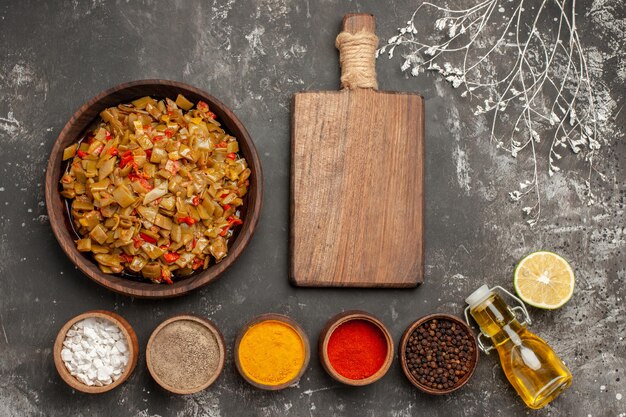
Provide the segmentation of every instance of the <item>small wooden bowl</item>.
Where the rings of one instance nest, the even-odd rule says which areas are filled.
[[[441,395],[448,394],[457,390],[464,386],[469,380],[473,374],[477,365],[479,354],[476,339],[470,327],[463,321],[457,317],[452,315],[440,313],[435,313],[420,318],[411,324],[404,332],[399,347],[399,355],[402,368],[405,375],[414,386],[426,393],[436,395]],[[408,366],[405,355],[406,351],[406,347],[410,336],[416,328],[424,323],[434,319],[451,321],[463,328],[467,333],[474,349],[473,356],[470,360],[469,367],[469,371],[456,385],[451,388],[439,390],[431,388],[421,384],[410,372]]]
[[[92,280],[115,292],[139,298],[163,298],[179,296],[214,281],[224,271],[236,261],[250,241],[258,222],[261,208],[263,182],[260,160],[253,142],[244,126],[230,109],[208,93],[183,83],[164,80],[141,80],[118,85],[97,95],[77,110],[61,131],[52,149],[47,167],[45,184],[46,204],[52,230],[62,249],[74,264]],[[191,276],[177,281],[172,285],[136,281],[117,275],[102,273],[93,259],[88,255],[78,251],[74,240],[78,238],[73,230],[64,199],[60,194],[59,183],[65,165],[62,160],[63,149],[80,139],[92,123],[105,108],[146,96],[175,98],[178,94],[182,94],[188,99],[194,102],[201,100],[206,102],[222,124],[226,131],[238,139],[241,151],[251,169],[250,184],[241,211],[242,225],[230,242],[228,256],[221,262]]]
[[[164,389],[173,393],[183,395],[196,393],[205,389],[215,382],[222,372],[225,364],[225,342],[222,334],[215,324],[211,321],[194,315],[176,315],[164,321],[152,332],[146,348],[146,362],[148,370],[155,381]],[[168,325],[177,321],[192,321],[198,323],[203,326],[211,332],[215,338],[219,349],[219,356],[217,368],[212,376],[201,386],[191,389],[186,390],[173,387],[167,384],[160,379],[153,368],[152,363],[152,354],[151,349],[155,339],[159,332]]]
[[[69,320],[60,330],[56,338],[53,350],[53,356],[55,365],[58,372],[61,377],[69,386],[78,391],[90,394],[100,394],[112,390],[127,380],[134,370],[137,363],[139,352],[139,348],[136,334],[130,324],[121,316],[113,312],[102,310],[92,310],[81,314]],[[125,370],[119,378],[111,384],[99,387],[86,385],[70,374],[61,357],[61,352],[66,335],[68,331],[74,324],[88,318],[99,318],[109,320],[118,326],[125,337],[129,348],[129,360]]]
[[[330,319],[322,330],[320,334],[318,346],[320,360],[323,367],[332,378],[344,384],[351,386],[362,386],[370,384],[382,378],[388,371],[393,361],[394,347],[393,341],[389,332],[385,325],[378,319],[372,315],[366,312],[357,310],[352,310],[338,314]],[[333,332],[341,325],[351,320],[361,320],[369,322],[373,324],[381,331],[385,338],[387,343],[387,355],[383,364],[379,370],[369,377],[357,380],[347,378],[337,372],[333,367],[328,356],[328,343]]]
[[[301,326],[295,321],[289,317],[281,314],[271,313],[267,313],[256,317],[244,325],[236,338],[234,350],[234,359],[236,367],[239,373],[248,383],[257,388],[265,390],[274,391],[280,390],[289,387],[298,381],[307,369],[310,359],[310,343],[307,335]],[[257,324],[266,321],[276,321],[284,323],[294,329],[300,337],[303,343],[305,351],[305,355],[304,362],[300,370],[296,376],[290,380],[280,385],[266,385],[253,380],[243,371],[239,357],[239,348],[242,338],[251,327]]]

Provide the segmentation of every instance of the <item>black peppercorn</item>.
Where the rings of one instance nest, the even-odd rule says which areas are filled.
[[[414,330],[409,337],[405,352],[406,363],[414,380],[425,387],[440,390],[452,388],[464,381],[471,368],[474,349],[471,337],[465,328],[445,319],[434,319],[423,323]]]

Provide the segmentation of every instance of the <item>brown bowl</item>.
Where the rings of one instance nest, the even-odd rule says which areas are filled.
[[[479,354],[476,339],[470,327],[462,320],[455,316],[441,313],[435,313],[420,318],[411,324],[405,331],[402,337],[399,347],[399,355],[402,368],[405,375],[414,386],[426,393],[436,395],[444,395],[456,391],[465,385],[469,380],[473,374],[477,365]],[[451,388],[439,390],[440,389],[433,389],[420,383],[410,372],[408,366],[405,356],[407,343],[411,334],[416,328],[424,323],[434,319],[451,321],[465,330],[469,337],[474,350],[473,355],[470,359],[469,368],[469,372]]]
[[[92,280],[115,292],[135,297],[146,298],[162,298],[179,296],[214,281],[220,274],[235,262],[250,241],[256,227],[261,210],[263,181],[260,160],[253,142],[246,129],[232,111],[210,94],[189,85],[174,81],[160,80],[141,80],[118,85],[97,95],[77,110],[61,131],[51,151],[46,174],[46,204],[52,229],[62,249],[75,265]],[[195,102],[201,100],[207,102],[211,110],[215,113],[227,132],[236,137],[240,145],[240,151],[246,159],[251,170],[249,191],[241,210],[242,226],[231,239],[228,256],[219,263],[170,285],[136,281],[116,275],[102,273],[91,257],[78,251],[74,240],[78,238],[74,233],[66,208],[65,200],[60,194],[59,184],[64,168],[62,157],[63,149],[80,139],[102,110],[108,107],[131,101],[144,96],[176,98],[178,93]]]
[[[344,384],[352,386],[362,386],[370,384],[382,378],[388,371],[393,361],[394,347],[393,341],[389,332],[385,325],[378,319],[372,315],[366,312],[357,310],[352,310],[338,314],[330,319],[322,330],[320,334],[318,346],[320,360],[323,367],[332,378]],[[373,324],[381,331],[385,338],[387,343],[387,355],[383,364],[379,370],[369,377],[362,379],[350,379],[340,374],[335,370],[330,362],[327,351],[328,347],[328,343],[333,332],[341,325],[352,320],[361,320],[369,322]]]
[[[81,314],[69,320],[60,330],[56,338],[53,350],[54,363],[59,374],[64,381],[75,390],[90,394],[97,394],[109,391],[117,387],[127,380],[134,370],[137,363],[139,352],[137,337],[132,327],[124,318],[113,312],[102,310],[93,310]],[[83,383],[70,374],[61,357],[61,352],[66,335],[68,330],[76,323],[87,318],[100,318],[108,320],[114,323],[119,327],[126,338],[129,348],[129,360],[125,370],[119,378],[111,384],[104,386],[89,386]]]
[[[193,315],[176,315],[164,321],[152,332],[146,348],[146,362],[148,370],[155,381],[164,389],[176,394],[192,394],[204,390],[215,382],[222,372],[225,364],[225,344],[223,336],[220,331],[212,321]],[[177,321],[192,321],[198,323],[203,326],[211,332],[215,338],[219,349],[219,356],[217,368],[214,373],[205,383],[198,387],[191,389],[180,389],[169,385],[160,379],[153,368],[152,363],[152,354],[151,349],[158,333],[168,325]]]
[[[281,314],[271,313],[267,313],[256,317],[245,324],[239,333],[236,339],[233,353],[236,367],[240,375],[250,384],[255,387],[260,389],[274,391],[286,388],[296,383],[302,377],[308,366],[310,359],[310,343],[307,335],[301,326],[295,321],[289,317]],[[305,355],[304,362],[300,370],[296,376],[290,380],[280,385],[271,385],[263,384],[253,380],[243,371],[239,357],[239,347],[243,337],[249,328],[264,321],[278,321],[286,324],[295,330],[300,337],[303,343],[305,351]]]

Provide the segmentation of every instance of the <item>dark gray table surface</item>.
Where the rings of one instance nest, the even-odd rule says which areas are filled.
[[[520,416],[626,416],[626,396],[625,289],[626,271],[624,103],[624,7],[620,0],[579,1],[579,28],[605,108],[600,130],[611,145],[602,151],[597,164],[607,175],[607,181],[596,186],[600,204],[588,207],[580,195],[584,174],[567,172],[544,182],[543,220],[533,229],[524,224],[519,207],[505,196],[519,180],[524,165],[495,149],[488,141],[485,118],[474,117],[467,102],[445,82],[433,76],[405,77],[399,70],[400,61],[378,60],[381,89],[419,92],[426,97],[426,282],[415,290],[297,289],[287,281],[290,98],[299,90],[332,90],[338,88],[338,59],[333,44],[344,12],[371,12],[377,16],[381,40],[392,36],[411,14],[416,2],[236,0],[224,1],[4,1],[0,3],[0,405],[0,416],[362,416]],[[266,191],[261,219],[254,239],[239,261],[214,284],[175,300],[147,301],[116,295],[93,283],[73,267],[56,242],[49,225],[44,204],[44,169],[54,140],[69,117],[82,103],[102,90],[122,82],[149,77],[184,81],[212,93],[235,111],[253,137],[263,162]],[[535,322],[530,329],[545,338],[569,365],[575,377],[571,389],[542,411],[529,412],[505,379],[495,355],[482,355],[475,376],[464,389],[446,397],[431,397],[416,391],[403,376],[397,360],[385,378],[371,386],[355,389],[341,386],[326,376],[315,353],[299,385],[276,393],[258,392],[237,375],[232,359],[232,343],[240,327],[251,317],[268,311],[289,314],[303,325],[314,343],[327,318],[345,309],[363,309],[378,315],[389,327],[396,344],[408,324],[431,311],[462,315],[463,298],[482,283],[512,288],[513,265],[524,255],[536,249],[555,250],[570,259],[578,280],[573,300],[557,311],[530,310]],[[142,350],[157,323],[176,313],[190,312],[213,319],[222,329],[230,349],[224,373],[212,387],[194,396],[176,396],[164,392],[149,378],[143,353],[132,377],[118,389],[104,395],[90,396],[74,392],[58,378],[51,355],[53,340],[64,321],[88,309],[111,309],[126,317],[135,328]]]

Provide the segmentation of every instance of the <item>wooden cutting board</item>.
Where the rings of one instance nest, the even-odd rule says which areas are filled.
[[[364,88],[358,83],[340,91],[302,92],[294,94],[292,119],[291,168],[290,280],[297,286],[377,287],[414,287],[423,281],[423,251],[424,99],[418,94],[378,91],[373,88]],[[342,30],[354,34],[375,32],[375,21],[372,15],[357,14],[344,16]],[[368,70],[374,71],[375,59],[370,59]],[[341,45],[339,54],[343,57],[346,52]],[[342,69],[342,76],[346,73],[347,63]],[[373,54],[371,46],[366,53]]]

